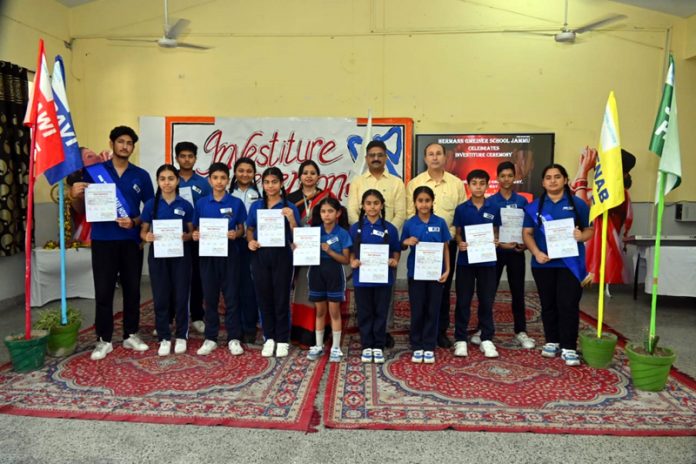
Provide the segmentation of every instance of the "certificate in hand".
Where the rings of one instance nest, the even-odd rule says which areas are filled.
[[[544,222],[544,228],[547,247],[547,255],[552,259],[579,256],[578,244],[573,235],[575,226],[573,218],[565,218],[567,219],[552,220]]]
[[[311,266],[320,264],[320,257],[321,247],[320,243],[321,227],[296,227],[293,231],[295,248],[293,252],[293,264],[296,266]]]
[[[95,183],[88,185],[84,192],[85,202],[86,218],[87,222],[100,222],[115,221],[117,218],[116,193],[116,184]]]
[[[257,209],[257,240],[262,247],[285,247],[285,218],[282,213],[282,209]]]
[[[500,211],[502,225],[499,229],[499,241],[502,243],[523,243],[522,233],[524,214],[524,210],[516,208],[501,208]]]
[[[467,246],[467,256],[469,264],[496,261],[497,259],[494,240],[493,225],[489,223],[488,224],[468,225],[464,227]]]
[[[184,250],[182,236],[182,219],[172,219],[168,220],[152,220],[152,232],[156,237],[153,243],[154,249],[154,258],[167,258],[180,257],[184,256]]]
[[[199,244],[199,256],[220,257],[227,257],[228,253],[228,240],[227,235],[229,224],[228,219],[222,218],[201,218],[199,224],[199,231],[200,235]]]
[[[360,244],[360,256],[359,279],[361,283],[388,283],[389,279],[389,269],[388,265],[389,257],[389,245],[385,244]]]
[[[190,186],[186,186],[188,187],[180,187],[179,190],[179,196],[186,200],[193,206],[195,206],[193,196],[192,190]]]
[[[419,242],[415,247],[414,280],[420,280],[435,281],[439,280],[443,272],[442,268],[443,264],[443,253],[444,247],[443,243],[437,242]]]

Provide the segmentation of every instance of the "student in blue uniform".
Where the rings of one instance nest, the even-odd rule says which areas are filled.
[[[327,309],[331,318],[332,341],[332,347],[330,351],[330,362],[340,362],[343,355],[340,346],[342,324],[340,307],[345,298],[346,280],[343,265],[349,263],[352,240],[348,232],[338,224],[342,212],[340,203],[334,198],[326,197],[317,204],[313,211],[311,223],[316,224],[321,228],[320,241],[321,245],[320,264],[316,266],[309,266],[308,276],[309,298],[315,305],[316,310],[315,331],[315,345],[309,348],[308,359],[314,361],[323,355],[324,325]]]
[[[240,248],[239,277],[239,305],[242,321],[243,339],[244,343],[255,343],[259,311],[251,271],[251,252],[247,246],[243,244]],[[254,161],[247,157],[240,157],[234,162],[233,175],[229,193],[243,202],[248,213],[252,204],[261,197],[256,182],[256,166]]]
[[[569,366],[576,366],[580,364],[580,359],[576,351],[576,346],[579,327],[579,304],[582,294],[581,284],[587,273],[585,266],[585,247],[583,243],[593,236],[593,228],[589,226],[589,208],[584,201],[572,195],[568,185],[568,175],[566,170],[561,164],[552,164],[544,168],[542,175],[543,194],[529,205],[525,211],[523,237],[525,244],[533,255],[531,266],[542,306],[542,318],[546,343],[543,347],[541,355],[545,357],[555,357],[560,351],[562,360]],[[577,242],[578,256],[552,259],[548,256],[544,225],[545,221],[572,218],[575,224],[573,236]]]
[[[476,168],[467,175],[467,181],[471,194],[471,198],[457,207],[455,211],[454,222],[459,253],[457,264],[456,288],[457,298],[455,317],[455,335],[454,356],[468,356],[467,331],[470,318],[470,308],[472,299],[475,291],[478,298],[478,317],[481,330],[481,340],[480,349],[486,357],[493,358],[499,355],[492,341],[494,334],[493,305],[496,291],[496,261],[490,261],[470,264],[467,251],[468,247],[465,226],[487,224],[498,227],[497,210],[494,204],[484,197],[490,178],[487,172]]]
[[[286,200],[282,171],[276,167],[269,167],[262,173],[263,198],[252,204],[247,220],[247,236],[248,246],[252,253],[252,271],[256,294],[261,313],[261,321],[265,339],[261,355],[270,358],[275,353],[276,357],[287,357],[289,350],[290,316],[290,296],[293,273],[292,242],[293,230],[300,222],[299,212],[295,206]],[[279,247],[261,246],[258,240],[258,211],[263,209],[280,209],[284,218],[285,246]]]
[[[208,355],[217,348],[217,342],[219,331],[219,316],[218,307],[220,291],[222,292],[225,308],[225,327],[227,332],[228,348],[232,355],[241,355],[244,351],[240,342],[242,332],[241,327],[241,317],[238,305],[238,299],[239,247],[243,246],[244,224],[246,217],[246,210],[242,202],[226,192],[229,181],[229,169],[225,163],[216,162],[209,167],[209,180],[213,193],[197,201],[194,217],[194,227],[199,228],[201,218],[226,218],[228,222],[228,256],[212,257],[200,257],[201,274],[205,304],[205,341],[197,351],[197,355]],[[193,240],[200,240],[200,233],[197,229],[193,234]]]
[[[522,243],[511,242],[513,243],[500,243],[497,249],[497,262],[496,266],[497,278],[497,286],[499,286],[503,270],[507,268],[507,277],[512,299],[512,310],[514,323],[515,341],[526,349],[534,349],[535,341],[527,335],[524,293],[525,281],[525,254],[526,246]],[[528,204],[527,199],[513,190],[516,172],[514,163],[506,161],[499,164],[497,168],[497,176],[499,191],[487,199],[496,206],[498,211],[496,215],[502,223],[501,209],[512,208],[523,211]],[[472,338],[472,343],[476,343],[474,334]]]
[[[210,195],[211,189],[208,179],[194,172],[194,167],[197,160],[197,147],[193,142],[183,141],[175,144],[175,158],[179,168],[179,194],[194,207],[200,198]],[[202,285],[200,274],[200,263],[197,242],[191,241],[189,246],[191,247],[191,266],[192,270],[189,306],[191,325],[198,333],[205,333]],[[170,323],[175,316],[170,313]]]
[[[91,223],[91,242],[92,264],[95,289],[95,327],[98,341],[91,355],[91,360],[100,360],[113,350],[112,339],[114,323],[113,318],[113,298],[118,278],[123,295],[123,347],[137,351],[146,351],[149,347],[138,337],[140,313],[140,285],[143,255],[139,233],[140,227],[140,205],[155,197],[150,175],[143,169],[128,161],[139,138],[134,130],[126,125],[113,128],[109,136],[113,156],[111,160],[85,167],[85,181],[74,185],[73,190],[77,197],[73,205],[80,210],[84,210],[84,189],[90,182],[114,183],[117,189],[118,217],[115,221]]]
[[[413,191],[413,198],[416,214],[405,222],[402,233],[401,241],[403,250],[411,247],[407,262],[409,299],[411,310],[411,321],[410,340],[413,353],[411,361],[415,363],[435,363],[434,351],[437,343],[438,321],[442,295],[442,288],[450,272],[448,243],[451,239],[447,223],[440,217],[433,214],[434,193],[430,187],[420,186]],[[443,261],[442,274],[438,280],[428,281],[414,279],[415,257],[417,246],[420,242],[434,242],[443,244]]]
[[[148,258],[149,273],[153,296],[157,332],[160,343],[158,355],[163,357],[171,353],[171,335],[169,317],[172,308],[174,308],[176,328],[174,353],[179,354],[185,353],[187,345],[189,312],[188,303],[191,275],[191,250],[190,243],[192,228],[193,208],[188,201],[177,195],[179,178],[177,169],[172,164],[165,164],[159,167],[156,174],[158,188],[154,199],[145,204],[141,217],[142,222],[140,236],[145,241],[151,243]],[[154,242],[160,239],[153,231],[153,220],[180,220],[182,225],[182,239],[184,243],[184,255],[180,257],[154,258]]]
[[[385,220],[385,201],[383,195],[377,189],[367,189],[362,196],[360,213],[358,220],[350,229],[350,234],[353,241],[353,249],[351,253],[351,266],[354,270],[353,277],[358,322],[362,348],[361,361],[365,363],[385,363],[384,350],[386,343],[386,332],[387,318],[395,276],[401,252],[398,231],[393,225]],[[365,282],[360,278],[360,252],[361,244],[370,244],[387,245],[389,249],[388,272],[387,282],[383,283]]]

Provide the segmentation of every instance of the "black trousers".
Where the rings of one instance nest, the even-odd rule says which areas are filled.
[[[191,278],[191,243],[184,243],[184,256],[175,258],[154,258],[154,246],[151,245],[148,255],[148,260],[150,279],[154,303],[155,321],[159,341],[171,339],[170,318],[170,313],[174,311],[176,322],[176,338],[188,339],[189,313],[189,290]]]
[[[450,311],[451,307],[450,302],[450,295],[452,283],[456,266],[457,248],[457,244],[455,240],[451,240],[448,245],[450,264],[450,272],[445,283],[442,286],[443,293],[441,299],[441,305],[439,314],[438,333],[442,333],[446,332],[450,325]]]
[[[499,251],[497,254],[497,265],[496,263],[497,278],[496,289],[499,285],[504,268],[507,268],[507,276],[512,298],[512,309],[514,324],[514,333],[526,332],[526,319],[524,293],[525,279],[525,256],[524,252],[507,252]]]
[[[220,295],[222,292],[225,309],[225,325],[228,341],[241,339],[241,316],[238,306],[238,291],[239,253],[238,249],[239,243],[229,239],[227,257],[200,257],[201,275],[205,305],[205,339],[217,342],[219,333],[220,319],[218,308]]]
[[[204,310],[203,303],[204,301],[200,268],[199,243],[191,240],[190,245],[192,250],[191,255],[191,266],[190,291],[189,308],[191,321],[202,321],[204,318]]]
[[[411,310],[411,322],[410,335],[411,349],[418,350],[434,351],[436,346],[438,331],[438,322],[441,304],[441,300],[443,293],[442,289],[444,285],[436,281],[420,281],[408,278],[409,299]]]
[[[457,298],[455,314],[455,341],[467,341],[467,331],[470,318],[470,305],[475,291],[478,299],[478,318],[482,341],[492,340],[495,332],[493,316],[493,306],[496,290],[496,266],[457,266],[456,290]]]
[[[130,240],[93,240],[91,244],[91,252],[94,284],[95,288],[95,327],[97,337],[111,343],[114,325],[113,316],[113,300],[117,279],[119,280],[123,297],[123,338],[125,339],[139,331],[140,305],[140,286],[143,258],[143,252],[137,242]]]
[[[357,315],[362,348],[372,348],[385,349],[386,335],[387,316],[390,304],[393,286],[384,286],[366,287],[358,286],[354,287]]]
[[[293,263],[292,252],[289,247],[277,248],[261,248],[253,252],[251,266],[258,304],[260,308],[261,320],[265,340],[271,339],[278,343],[288,343],[290,331],[290,296],[293,277]]]
[[[541,313],[546,343],[560,343],[561,348],[575,350],[577,342],[579,327],[579,304],[582,294],[582,288],[579,282],[569,269],[562,267],[537,268],[533,267],[532,272],[539,295],[542,309]]]
[[[252,253],[245,242],[240,242],[239,283],[239,292],[238,296],[242,322],[242,329],[245,334],[256,334],[256,327],[259,317],[259,311],[251,271],[251,261]]]

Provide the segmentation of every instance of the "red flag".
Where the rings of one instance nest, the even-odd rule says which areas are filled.
[[[34,148],[34,172],[29,174],[35,177],[41,175],[44,171],[64,161],[63,147],[49,75],[47,69],[43,40],[40,39],[37,72],[34,83],[32,98],[23,124],[33,128],[32,132]]]

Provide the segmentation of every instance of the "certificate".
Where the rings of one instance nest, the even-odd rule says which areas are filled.
[[[228,240],[227,235],[229,224],[229,220],[225,218],[200,218],[199,225],[199,231],[200,235],[199,242],[199,256],[222,257],[227,257],[228,253]]]
[[[524,210],[516,208],[500,208],[501,226],[499,229],[499,241],[502,243],[523,243],[522,232],[524,216]]]
[[[179,190],[179,196],[186,200],[193,206],[195,206],[193,197],[192,188],[189,186],[185,187],[180,187]]]
[[[496,261],[496,249],[494,241],[493,225],[489,223],[485,224],[469,225],[464,227],[467,246],[467,256],[469,264]]]
[[[321,248],[320,243],[321,227],[296,227],[293,231],[295,248],[293,252],[293,264],[296,266],[306,266],[319,265]]]
[[[575,227],[574,221],[571,217],[566,219],[552,220],[544,222],[544,228],[547,247],[547,255],[552,259],[579,256],[578,244],[573,235]]]
[[[419,242],[415,247],[415,255],[414,280],[420,280],[435,281],[439,280],[443,272],[443,255],[444,245],[440,242]]]
[[[96,183],[88,185],[84,192],[85,202],[86,218],[87,222],[98,222],[115,221],[117,218],[116,193],[116,184],[112,184]]]
[[[388,265],[389,257],[389,245],[385,244],[360,244],[360,256],[359,279],[360,283],[388,283],[389,279],[389,269]]]
[[[184,256],[184,250],[182,237],[183,225],[181,219],[171,219],[167,220],[152,220],[152,231],[155,236],[155,241],[153,242],[155,258],[167,258],[180,257]]]
[[[262,247],[283,247],[286,245],[285,240],[285,218],[282,213],[282,209],[257,209],[257,240]]]

